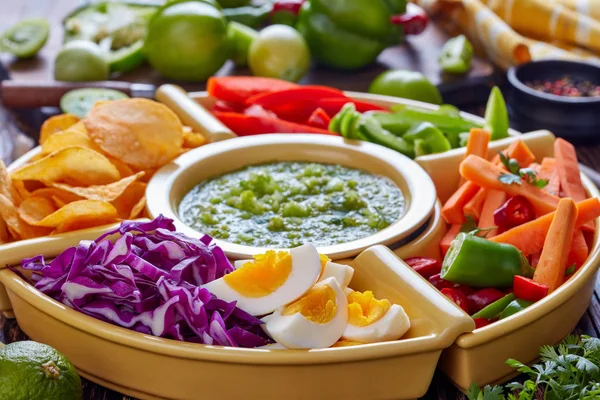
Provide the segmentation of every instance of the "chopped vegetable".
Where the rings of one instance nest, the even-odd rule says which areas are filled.
[[[485,115],[485,122],[484,129],[488,130],[491,134],[491,139],[496,140],[508,137],[509,121],[508,114],[505,102],[499,87],[494,87],[491,92],[486,106]]]
[[[478,186],[472,182],[468,181],[459,188],[446,202],[442,208],[441,213],[445,221],[450,224],[462,224],[465,219],[463,212],[465,205],[479,192],[479,186]]]
[[[499,317],[500,320],[511,316],[523,310],[533,304],[533,302],[522,299],[516,299],[507,305],[507,306],[502,312]]]
[[[512,286],[514,275],[531,276],[531,268],[525,256],[515,247],[507,244],[497,243],[488,240],[471,234],[460,233],[453,242],[443,261],[441,276],[445,280],[474,287],[493,287],[500,288]]]
[[[560,177],[558,171],[558,161],[554,158],[549,158],[545,157],[542,161],[538,174],[540,179],[547,181],[548,183],[544,188],[544,190],[553,195],[558,196],[560,192]]]
[[[425,278],[428,278],[433,275],[441,273],[441,262],[435,259],[423,257],[412,257],[404,260],[404,262],[412,268],[418,273]]]
[[[534,220],[506,231],[490,239],[492,241],[510,244],[516,247],[527,256],[542,250],[547,235],[552,221],[555,215],[555,212],[544,215]],[[577,204],[578,211],[576,223],[576,227],[580,227],[586,222],[594,220],[600,216],[600,201],[596,198],[591,198],[578,203]]]
[[[467,72],[470,70],[473,53],[473,47],[467,38],[462,34],[448,40],[444,45],[438,60],[443,71],[456,74],[462,74]]]
[[[401,137],[410,143],[415,144],[415,155],[418,156],[439,153],[447,151],[451,149],[450,143],[441,131],[432,124],[427,122],[423,122],[413,126]],[[421,150],[416,150],[418,145]]]
[[[355,108],[358,112],[377,111],[386,111],[387,108],[371,103],[347,98],[339,97],[330,97],[328,98],[323,98],[317,102],[318,106],[322,108],[330,115],[334,115],[340,111],[345,104],[350,103],[354,104]]]
[[[346,98],[342,91],[325,86],[313,86],[307,85],[305,86],[298,86],[283,90],[261,93],[255,95],[246,99],[245,103],[248,105],[259,105],[267,109],[283,104],[290,101],[316,102],[322,99],[331,98]]]
[[[516,297],[520,299],[526,300],[531,302],[535,302],[540,300],[548,294],[549,288],[542,284],[536,282],[531,279],[521,276],[515,276],[513,284],[513,290]]]
[[[475,325],[475,329],[478,329],[486,326],[491,324],[492,322],[491,320],[484,318],[474,318]]]
[[[492,303],[496,301],[505,296],[505,293],[497,289],[493,288],[484,288],[475,292],[468,296],[470,307],[469,314],[473,314],[478,312]]]
[[[461,225],[459,224],[453,224],[448,230],[442,239],[440,243],[440,248],[442,255],[446,255],[446,254],[450,247],[452,242],[456,236],[457,234],[461,232]]]
[[[532,205],[524,196],[513,196],[494,212],[493,215],[494,224],[498,227],[500,232],[502,232],[535,219],[535,213]]]
[[[331,119],[327,113],[323,109],[319,107],[311,114],[307,121],[308,125],[324,129],[328,129]]]
[[[472,315],[472,319],[483,318],[490,320],[495,318],[499,316],[502,311],[517,297],[512,293],[510,293],[495,301],[482,309],[478,312]]]
[[[278,79],[261,77],[235,76],[213,76],[208,79],[207,86],[207,90],[208,94],[220,100],[235,103],[243,103],[249,98],[255,95],[267,92],[275,92],[292,88],[297,87],[296,84]]]
[[[443,288],[440,292],[449,298],[458,306],[467,313],[469,313],[469,303],[467,298],[465,294],[464,294],[459,290],[452,288]]]
[[[564,272],[567,267],[567,262],[575,229],[578,210],[574,201],[570,198],[560,199],[559,204],[545,239],[543,250],[533,278],[535,282],[545,285],[549,288],[549,293],[553,292],[561,285],[564,278]]]
[[[534,207],[538,215],[542,215],[554,211],[558,203],[559,198],[544,191],[527,182],[521,182],[521,184],[506,184],[499,180],[504,173],[501,167],[495,165],[488,161],[476,156],[469,156],[460,164],[460,173],[466,179],[482,187],[503,191],[512,196],[521,195],[528,199]]]
[[[422,122],[430,122],[441,130],[446,134],[453,133],[457,134],[470,131],[471,128],[482,127],[477,123],[465,120],[459,116],[449,115],[444,111],[424,109],[412,106],[400,105],[395,105],[391,107],[393,113],[374,113],[375,116],[385,129],[387,129],[397,135],[401,135],[413,125]]]
[[[74,309],[92,317],[146,334],[186,341],[228,346],[254,347],[266,345],[269,341],[260,327],[261,321],[235,307],[235,303],[230,303],[217,299],[207,290],[200,286],[223,276],[234,269],[222,249],[211,243],[213,239],[206,235],[197,240],[176,232],[172,220],[160,216],[151,222],[125,221],[118,228],[104,234],[94,241],[81,241],[78,246],[69,248],[47,264],[42,255],[23,260],[22,269],[33,272],[32,279],[37,290]],[[114,244],[106,238],[115,234],[119,235]]]
[[[270,133],[312,133],[317,134],[338,135],[335,133],[323,129],[270,117],[264,116],[252,116],[231,112],[223,112],[213,111],[214,115],[230,129],[240,136],[263,134]]]
[[[476,220],[480,220],[484,202],[488,194],[488,189],[480,188],[479,189],[475,196],[464,205],[463,211],[465,216],[471,216]]]
[[[478,224],[478,229],[490,229],[487,234],[486,237],[490,238],[495,236],[498,231],[495,219],[495,211],[505,203],[507,197],[505,192],[497,190],[488,190],[486,198],[484,201],[481,213],[481,217]]]
[[[579,267],[583,265],[587,259],[589,254],[589,249],[583,232],[581,228],[576,228],[572,241],[567,264],[572,265]]]

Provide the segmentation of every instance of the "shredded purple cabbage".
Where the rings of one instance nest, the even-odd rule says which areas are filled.
[[[42,255],[22,260],[22,269],[34,272],[32,279],[37,289],[61,303],[92,317],[143,333],[183,341],[223,346],[256,347],[271,343],[260,327],[261,321],[235,306],[235,302],[229,303],[217,298],[201,286],[234,270],[221,248],[212,243],[212,238],[206,235],[197,240],[176,232],[172,221],[161,215],[150,222],[125,221],[115,230],[107,232],[94,241],[81,241],[78,246],[69,248],[48,263]],[[117,239],[113,242],[107,238],[117,234]]]

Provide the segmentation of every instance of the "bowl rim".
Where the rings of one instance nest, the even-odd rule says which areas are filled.
[[[393,245],[422,227],[433,214],[437,198],[435,186],[432,180],[423,168],[414,161],[405,156],[394,151],[374,144],[358,141],[350,141],[340,137],[304,134],[272,134],[242,137],[218,142],[189,151],[158,170],[148,182],[147,210],[152,217],[161,214],[174,220],[178,230],[189,235],[197,235],[202,233],[187,224],[180,218],[178,208],[181,199],[176,199],[177,205],[172,202],[173,189],[176,183],[183,175],[203,161],[207,162],[214,157],[222,157],[231,152],[237,152],[241,149],[265,149],[259,158],[264,162],[273,162],[272,150],[276,152],[278,147],[306,146],[308,152],[312,146],[318,146],[319,151],[328,151],[348,155],[347,167],[365,170],[361,165],[356,165],[353,155],[359,154],[371,158],[376,158],[402,177],[406,189],[403,194],[406,200],[404,209],[399,219],[387,227],[371,235],[355,240],[328,246],[318,247],[319,252],[327,255],[333,259],[353,257],[365,249],[378,244]],[[251,258],[255,254],[260,254],[272,248],[248,246],[217,239],[213,239],[215,243],[221,247],[230,258],[237,259]],[[324,155],[319,155],[314,158],[324,159]]]
[[[519,79],[518,74],[521,71],[528,68],[533,68],[547,64],[580,65],[596,69],[600,76],[600,66],[588,62],[568,60],[538,60],[511,67],[507,72],[507,77],[509,82],[513,88],[530,96],[558,105],[570,104],[574,105],[579,104],[591,104],[600,103],[600,96],[594,97],[572,97],[555,95],[538,91],[529,87]]]

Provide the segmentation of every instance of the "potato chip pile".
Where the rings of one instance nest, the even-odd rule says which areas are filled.
[[[54,234],[113,223],[125,219],[132,219],[145,216],[145,191],[147,183],[155,171],[189,149],[201,146],[206,142],[204,136],[182,125],[178,117],[166,106],[151,100],[135,98],[98,102],[82,121],[72,114],[63,114],[50,118],[43,124],[40,134],[41,152],[23,166],[9,174],[0,160],[0,243]]]

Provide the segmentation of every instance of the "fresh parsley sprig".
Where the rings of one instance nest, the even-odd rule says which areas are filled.
[[[466,217],[466,221],[461,225],[460,232],[466,233],[472,235],[483,237],[485,238],[489,232],[497,228],[496,226],[485,228],[479,228],[475,220],[472,216],[468,215]]]
[[[584,335],[580,337],[569,335],[559,346],[543,346],[540,350],[540,362],[530,367],[516,360],[508,359],[507,364],[522,373],[527,374],[529,378],[522,383],[514,382],[506,385],[507,395],[501,386],[486,386],[481,389],[474,383],[467,392],[467,399],[472,400],[533,400],[538,391],[543,391],[544,399],[551,400],[591,400],[600,398],[600,339]]]
[[[500,175],[499,180],[503,183],[508,185],[513,184],[521,185],[522,181],[526,182],[541,189],[548,184],[548,180],[538,178],[535,170],[531,168],[521,168],[517,160],[512,158],[508,158],[503,152],[499,152],[500,159],[503,164],[510,173],[504,173]]]

